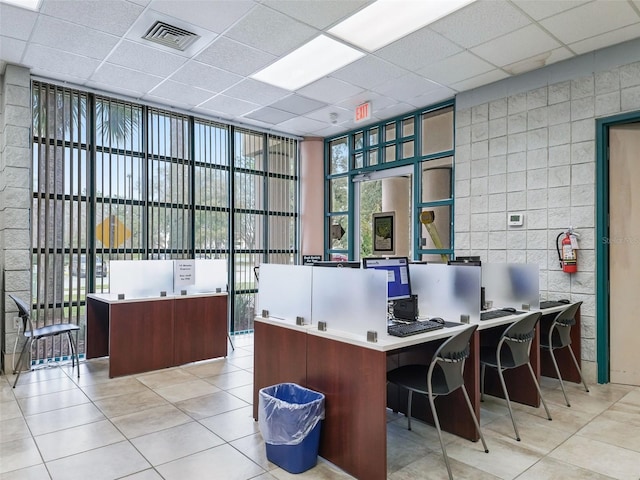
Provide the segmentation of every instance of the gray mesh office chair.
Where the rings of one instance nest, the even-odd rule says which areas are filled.
[[[568,399],[558,365],[553,351],[556,350],[569,347],[568,350],[578,371],[585,390],[589,393],[589,390],[575,356],[571,348],[571,339],[570,335],[571,327],[576,324],[575,316],[582,302],[578,302],[568,306],[558,314],[554,320],[547,336],[541,337],[541,349],[549,350],[554,365],[567,406],[570,407],[570,403]]]
[[[496,346],[489,346],[481,347],[480,353],[481,371],[481,402],[484,398],[484,390],[485,372],[487,365],[497,370],[516,436],[517,441],[520,441],[519,433],[515,422],[511,405],[503,374],[504,370],[515,368],[526,364],[539,394],[549,420],[552,420],[548,409],[530,362],[530,352],[532,339],[534,338],[536,326],[541,316],[540,311],[528,315],[508,326],[501,336]]]
[[[408,429],[411,430],[411,412],[413,392],[422,394],[428,397],[449,477],[453,478],[441,431],[440,425],[434,402],[435,397],[448,394],[461,388],[476,428],[481,438],[486,453],[489,452],[477,418],[474,411],[464,384],[464,368],[465,360],[469,355],[469,340],[478,326],[474,325],[446,340],[436,351],[429,366],[423,365],[408,365],[399,367],[387,373],[387,381],[409,390],[407,411]]]
[[[31,350],[31,345],[34,340],[36,341],[42,338],[60,335],[67,334],[70,345],[72,356],[72,367],[75,367],[75,363],[77,358],[77,349],[71,333],[79,330],[79,326],[74,324],[65,323],[50,325],[34,329],[32,323],[30,316],[30,308],[24,301],[10,294],[8,296],[14,301],[18,309],[20,318],[22,319],[23,333],[25,341],[13,374],[17,374],[13,386],[15,389],[20,375],[23,358],[26,352]],[[80,376],[80,370],[78,365],[78,379]]]

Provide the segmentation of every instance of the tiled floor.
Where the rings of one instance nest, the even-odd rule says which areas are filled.
[[[236,338],[236,348],[229,357],[136,376],[109,379],[106,359],[82,362],[79,382],[68,364],[59,368],[46,368],[23,374],[15,391],[10,385],[13,375],[0,377],[0,480],[103,480],[125,478],[131,480],[264,479],[339,479],[352,478],[321,459],[317,467],[299,475],[291,475],[268,461],[257,423],[252,418],[252,387],[253,343],[251,335]],[[640,388],[615,385],[592,385],[588,394],[579,385],[567,384],[572,407],[566,407],[556,380],[542,378],[543,390],[554,420],[549,423],[542,409],[514,406],[522,441],[516,441],[504,401],[488,397],[482,407],[481,424],[491,453],[483,453],[481,445],[444,433],[455,478],[462,479],[640,479]],[[407,431],[404,417],[388,412],[388,479],[447,479],[435,429],[415,420],[412,431]]]

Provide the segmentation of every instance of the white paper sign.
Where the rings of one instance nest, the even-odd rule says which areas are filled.
[[[175,262],[175,269],[176,267],[174,282],[174,288],[176,288],[195,284],[195,260],[179,260]]]

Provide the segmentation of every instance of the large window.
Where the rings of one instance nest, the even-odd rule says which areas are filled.
[[[32,261],[34,318],[40,326],[68,321],[85,326],[85,297],[88,292],[109,292],[109,262],[116,259],[220,258],[229,261],[230,329],[234,332],[251,330],[257,286],[252,268],[263,262],[294,263],[298,255],[298,145],[295,139],[245,130],[197,118],[39,82],[33,82],[33,158]],[[40,345],[35,361],[68,355],[67,344],[57,339],[50,339]],[[86,330],[81,328],[80,353],[84,351]]]
[[[453,182],[454,110],[452,101],[424,109],[325,140],[325,161],[326,171],[325,194],[325,256],[330,259],[354,258],[358,255],[367,255],[369,251],[371,218],[363,218],[363,212],[368,216],[381,210],[385,186],[370,180],[383,177],[380,171],[399,167],[412,169],[413,186],[406,188],[407,194],[412,195],[412,204],[406,212],[396,212],[413,216],[408,227],[412,233],[410,253],[414,260],[445,261],[453,252]],[[361,184],[360,195],[356,198],[354,184]],[[355,224],[359,215],[360,225]],[[354,244],[359,241],[359,248]]]

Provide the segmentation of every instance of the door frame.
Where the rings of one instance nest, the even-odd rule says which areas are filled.
[[[636,111],[617,115],[596,120],[596,240],[595,244],[596,254],[596,341],[597,363],[597,377],[598,383],[608,383],[610,378],[609,299],[609,250],[607,240],[609,236],[609,129],[613,126],[640,122],[640,111]]]

